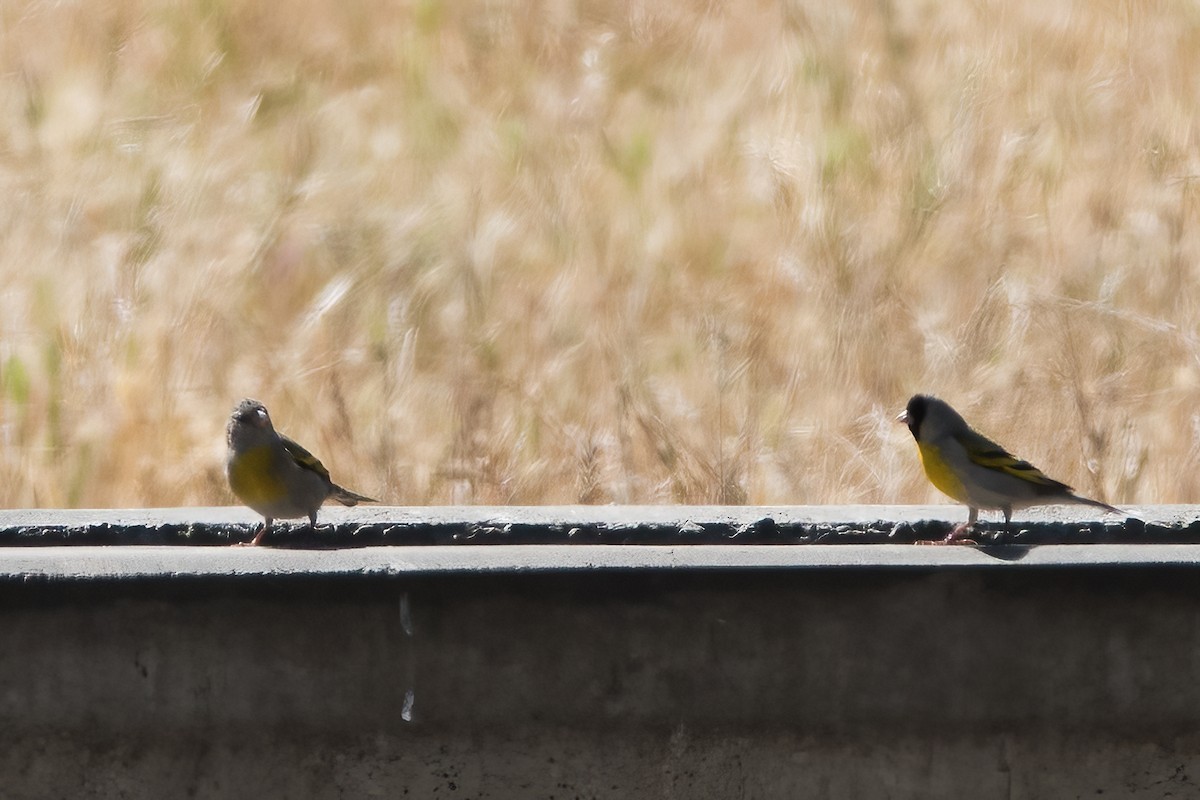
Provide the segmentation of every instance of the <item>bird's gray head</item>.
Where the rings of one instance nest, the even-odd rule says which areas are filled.
[[[896,419],[906,424],[915,439],[928,441],[947,431],[967,426],[962,417],[947,403],[931,395],[914,395],[908,402],[905,410]]]
[[[266,408],[258,401],[251,399],[244,399],[235,407],[227,425],[227,442],[230,447],[240,447],[251,446],[270,440],[274,434],[273,426]]]

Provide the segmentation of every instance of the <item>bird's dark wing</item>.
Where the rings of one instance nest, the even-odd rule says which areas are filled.
[[[975,464],[988,468],[998,470],[1040,487],[1039,494],[1071,491],[1071,487],[1046,475],[1039,469],[1028,462],[1015,457],[998,444],[978,433],[972,430],[954,436],[967,451],[969,459]]]
[[[303,468],[315,472],[325,479],[330,481],[330,473],[319,460],[306,449],[286,436],[280,434],[280,438],[286,450],[296,463]]]

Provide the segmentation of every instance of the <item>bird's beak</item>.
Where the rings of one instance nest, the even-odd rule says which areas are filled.
[[[899,415],[895,418],[895,422],[899,423],[908,424],[908,414],[907,409],[899,413]]]

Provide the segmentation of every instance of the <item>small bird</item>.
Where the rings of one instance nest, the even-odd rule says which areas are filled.
[[[353,506],[360,502],[379,502],[373,499],[348,490],[332,482],[329,472],[320,461],[302,446],[275,430],[265,407],[256,400],[244,399],[235,408],[227,425],[227,452],[226,473],[232,492],[245,504],[264,517],[263,525],[249,545],[258,545],[276,518],[307,518],[315,528],[318,509],[329,497],[346,506]]]
[[[944,541],[951,544],[976,523],[980,509],[1002,511],[1007,525],[1014,509],[1047,504],[1082,504],[1097,507],[1113,513],[1123,513],[1118,509],[1099,501],[1076,495],[1071,487],[1047,476],[1029,462],[1016,458],[998,444],[978,433],[948,404],[938,398],[926,395],[916,395],[909,400],[906,409],[896,418],[907,425],[917,444],[922,465],[929,480],[941,491],[969,508],[969,522],[955,528]]]

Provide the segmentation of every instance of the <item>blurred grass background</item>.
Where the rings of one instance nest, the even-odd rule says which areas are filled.
[[[233,502],[223,480],[224,421],[243,395],[265,401],[278,427],[312,448],[347,486],[393,503],[746,503],[922,502],[941,498],[923,479],[908,432],[891,421],[914,391],[936,392],[985,432],[1083,492],[1119,503],[1196,501],[1200,452],[1200,343],[1197,326],[1200,10],[1185,2],[751,2],[344,0],[0,3],[0,503],[10,506],[127,506]]]

